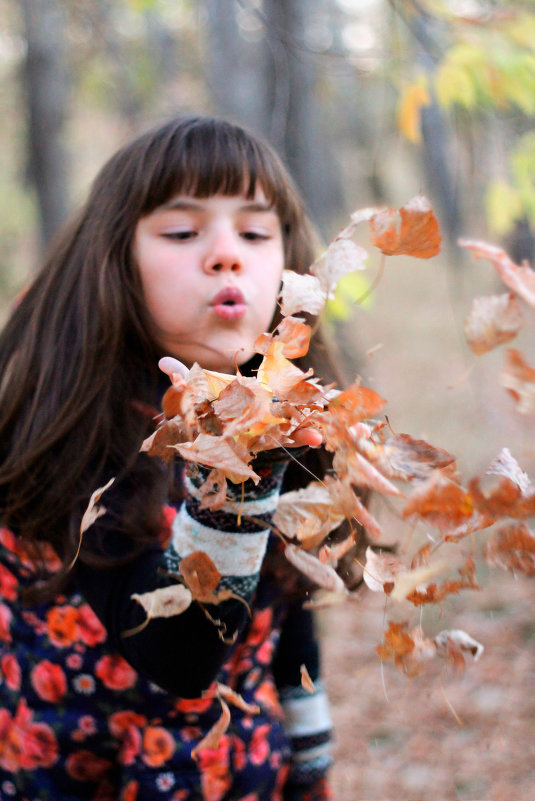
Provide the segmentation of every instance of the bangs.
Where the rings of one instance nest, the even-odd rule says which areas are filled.
[[[150,148],[147,157],[152,163],[151,177],[146,188],[143,214],[148,214],[174,197],[181,195],[204,198],[219,194],[226,196],[242,195],[251,200],[260,186],[267,200],[277,211],[282,222],[286,218],[291,204],[284,169],[279,159],[270,149],[256,141],[242,129],[222,120],[201,118],[184,123],[178,127],[173,126],[159,146]]]

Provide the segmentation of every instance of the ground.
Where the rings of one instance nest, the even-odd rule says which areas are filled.
[[[480,557],[485,534],[478,534],[459,545],[460,555],[475,554],[480,591],[465,591],[420,616],[411,605],[397,606],[369,590],[345,605],[322,611],[319,620],[324,646],[323,669],[336,731],[335,766],[332,777],[336,801],[491,801],[532,801],[535,797],[535,626],[533,615],[535,580],[488,568]],[[345,351],[353,351],[364,381],[388,400],[387,414],[394,430],[422,438],[455,454],[464,480],[481,473],[502,447],[508,446],[523,468],[534,478],[533,416],[521,417],[499,382],[503,350],[476,358],[465,345],[462,325],[474,295],[505,291],[489,263],[465,261],[455,255],[427,261],[391,258],[369,311],[359,311],[344,327]],[[423,674],[411,679],[396,670],[392,662],[381,664],[376,650],[390,619],[419,624],[432,636],[442,629],[461,628],[484,645],[484,653],[476,663],[469,657],[463,675],[436,661]],[[373,509],[385,525],[385,542],[398,541],[401,555],[414,553],[418,539],[437,532],[410,529],[391,506],[377,499]],[[522,349],[530,362],[534,311],[526,307],[528,326],[514,346]]]

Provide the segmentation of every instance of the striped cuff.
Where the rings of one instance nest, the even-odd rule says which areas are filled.
[[[297,784],[311,784],[324,776],[332,763],[331,747],[332,741],[332,726],[327,697],[320,682],[316,682],[316,693],[310,694],[301,687],[283,688],[280,692],[280,698],[285,717],[283,725],[290,742],[292,751],[291,764],[288,781]]]
[[[180,560],[195,551],[202,551],[208,555],[222,576],[218,589],[229,589],[246,601],[250,600],[256,588],[270,532],[271,519],[277,505],[286,464],[279,462],[260,468],[261,481],[256,485],[250,480],[238,485],[227,484],[227,500],[220,510],[202,509],[200,487],[210,471],[202,468],[193,476],[185,477],[185,485],[188,495],[172,523],[172,539],[164,557],[169,570],[177,572]]]

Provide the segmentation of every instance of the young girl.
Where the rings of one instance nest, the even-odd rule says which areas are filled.
[[[221,120],[197,118],[174,120],[126,145],[101,169],[84,208],[55,241],[47,262],[14,310],[0,340],[0,504],[3,526],[0,538],[0,799],[23,801],[133,800],[218,801],[319,800],[328,798],[330,718],[319,678],[318,650],[311,613],[303,609],[297,582],[268,528],[280,492],[311,480],[283,451],[267,452],[254,461],[260,484],[229,485],[230,496],[220,511],[202,509],[196,496],[200,481],[139,451],[141,442],[152,430],[169,374],[195,362],[208,369],[249,374],[259,365],[252,345],[259,334],[274,327],[282,268],[304,271],[312,260],[310,232],[300,200],[277,156],[245,131]],[[175,584],[180,559],[199,548],[209,554],[222,576],[220,587],[239,596],[204,608],[195,602],[182,614],[152,620],[143,629],[144,611],[132,596]],[[216,747],[194,750],[222,713],[216,685],[229,686],[258,709],[231,707],[231,724]],[[117,477],[103,499],[106,512],[85,532],[79,555],[80,522],[92,491]],[[325,351],[316,337],[306,361],[322,379],[330,379]],[[317,476],[324,455],[321,449],[298,456]],[[305,664],[318,690],[310,695],[301,688],[300,665]],[[318,446],[317,433],[305,430],[294,444]]]

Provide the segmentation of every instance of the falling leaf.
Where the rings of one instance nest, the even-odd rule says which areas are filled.
[[[468,492],[445,476],[439,469],[431,474],[430,478],[415,488],[408,502],[402,511],[402,517],[418,516],[436,526],[444,532],[463,523],[472,516],[473,510],[472,498]]]
[[[535,307],[535,273],[527,264],[519,265],[515,264],[505,251],[501,248],[479,240],[461,239],[458,243],[461,247],[471,250],[476,258],[486,258],[493,264],[504,283],[521,297],[530,305]]]
[[[465,631],[458,629],[442,630],[434,639],[440,652],[442,649],[446,649],[449,643],[453,643],[463,651],[469,652],[473,657],[474,661],[478,660],[484,652],[484,646],[469,635]]]
[[[201,551],[195,551],[180,559],[179,569],[188,588],[196,601],[207,604],[218,604],[226,600],[235,599],[245,601],[228,589],[217,589],[220,581],[221,575],[213,561],[207,554]]]
[[[337,237],[328,248],[310,267],[310,273],[318,278],[321,289],[327,297],[334,298],[334,291],[338,283],[343,276],[353,271],[365,269],[365,262],[368,256],[367,251],[350,239]]]
[[[290,361],[283,356],[284,344],[285,343],[274,341],[269,346],[262,362],[258,369],[257,378],[261,385],[268,388],[279,400],[283,400],[287,399],[288,393],[298,384],[308,377],[312,375],[313,371],[311,368],[305,373]]]
[[[403,93],[398,110],[397,118],[398,126],[407,139],[416,144],[420,144],[422,138],[421,127],[421,113],[422,107],[431,105],[431,99],[426,78],[422,77],[417,81],[409,85]]]
[[[408,574],[400,577],[399,586],[394,587],[391,597],[396,600],[400,600],[404,597],[416,606],[431,603],[440,603],[447,595],[456,594],[462,589],[469,589],[478,590],[479,588],[475,580],[475,564],[470,557],[465,566],[459,570],[461,579],[447,579],[439,585],[431,583],[424,587],[419,586],[425,581],[448,568],[448,563],[444,561],[428,568],[425,574],[426,568],[420,568],[414,571],[412,577]]]
[[[175,445],[176,449],[184,459],[211,467],[220,469],[231,482],[239,483],[250,478],[257,483],[260,478],[244,460],[237,453],[235,443],[223,437],[219,437],[200,433],[195,441]]]
[[[201,751],[208,749],[212,750],[216,750],[219,746],[221,739],[229,727],[231,720],[231,714],[228,706],[222,698],[219,699],[222,709],[222,714],[206,735],[191,752],[191,758],[196,761],[199,757]]]
[[[287,536],[292,538],[297,536],[298,528],[304,524],[306,520],[313,519],[317,521],[316,534],[320,527],[323,533],[322,539],[344,519],[344,515],[333,508],[333,501],[328,488],[319,482],[311,482],[307,487],[281,494],[273,519],[274,524]]]
[[[504,476],[508,478],[516,484],[517,484],[523,494],[529,493],[533,488],[530,480],[527,474],[520,467],[517,461],[512,455],[509,449],[504,447],[496,457],[492,460],[487,469],[486,474]]]
[[[328,565],[322,564],[316,557],[311,554],[306,552],[294,545],[290,544],[285,547],[285,556],[291,563],[314,583],[323,588],[333,592],[345,592],[345,585],[334,569]]]
[[[506,352],[506,362],[501,374],[501,383],[515,400],[517,411],[521,414],[530,414],[534,411],[535,405],[535,369],[528,365],[521,353],[515,349],[509,348]]]
[[[364,581],[370,590],[377,592],[385,592],[389,594],[397,576],[407,570],[406,566],[398,559],[388,554],[375,553],[369,546],[366,551],[366,561],[363,574]]]
[[[162,588],[149,592],[141,594],[132,594],[131,598],[140,604],[144,609],[149,620],[154,618],[163,617],[169,617],[180,614],[186,610],[190,605],[193,597],[191,591],[181,584],[178,584]]]
[[[416,589],[421,587],[433,577],[445,571],[448,567],[448,563],[443,560],[433,564],[420,567],[402,573],[395,578],[394,585],[390,593],[391,599],[395,601],[402,601],[407,599],[415,603],[413,599],[416,592],[416,597],[426,597],[427,588],[420,591]]]
[[[302,319],[293,317],[284,317],[273,334],[261,334],[257,339],[255,343],[255,351],[265,356],[271,343],[275,341],[284,343],[280,353],[288,359],[292,359],[299,358],[307,354],[312,333],[311,327],[305,323]]]
[[[433,470],[445,467],[455,462],[455,457],[443,449],[437,448],[422,440],[417,440],[406,434],[397,434],[378,444],[369,438],[358,439],[358,447],[367,458],[386,476],[400,480],[426,479]]]
[[[485,557],[488,564],[492,566],[507,570],[513,573],[522,573],[529,576],[535,576],[535,535],[522,523],[504,524],[493,533],[486,544]]]
[[[284,270],[282,277],[283,285],[281,295],[281,312],[283,316],[289,316],[299,311],[317,315],[323,311],[328,297],[322,288],[319,280],[316,276],[308,274],[299,274],[290,270]]]
[[[262,709],[256,704],[252,704],[245,701],[242,696],[226,685],[219,683],[216,686],[218,695],[222,697],[227,702],[235,706],[248,714],[253,715],[258,714]]]
[[[115,477],[113,477],[103,486],[94,491],[91,496],[87,507],[82,518],[80,528],[80,534],[85,533],[89,527],[93,525],[95,521],[106,513],[106,508],[98,504],[104,492],[115,482]]]
[[[372,233],[372,242],[386,255],[400,255],[404,254],[420,258],[431,258],[439,253],[441,240],[438,223],[428,199],[422,195],[418,195],[397,211],[393,209],[388,209],[380,211],[369,220]]]
[[[384,636],[384,642],[377,647],[377,653],[382,661],[392,659],[397,669],[411,677],[417,675],[422,669],[425,663],[436,655],[436,646],[434,642],[424,637],[419,627],[409,634],[407,630],[407,623],[397,623],[390,620],[389,627]]]
[[[498,484],[485,491],[480,487],[480,479],[474,478],[469,483],[470,494],[477,509],[490,516],[496,518],[508,516],[518,519],[525,519],[535,514],[535,492],[532,491],[524,495],[519,485],[514,481],[506,477],[502,477]]]
[[[347,473],[352,483],[358,486],[368,487],[382,494],[394,496],[401,496],[402,494],[399,489],[392,484],[387,478],[364,457],[359,452],[345,453],[339,451],[335,454],[333,465],[337,471],[341,474]]]
[[[359,378],[348,389],[341,392],[329,403],[329,411],[342,418],[347,425],[352,425],[375,416],[384,408],[386,401],[372,389],[360,385]]]
[[[322,546],[318,554],[318,557],[321,562],[336,567],[341,558],[347,554],[351,549],[355,547],[355,537],[351,534],[343,540],[337,543]]]
[[[310,676],[305,664],[301,664],[300,668],[301,680],[301,685],[307,692],[311,694],[316,694],[317,690]]]
[[[501,295],[483,296],[474,298],[470,312],[464,326],[465,335],[470,348],[478,355],[488,352],[496,347],[513,339],[524,324],[522,309],[514,294],[505,293]]]

